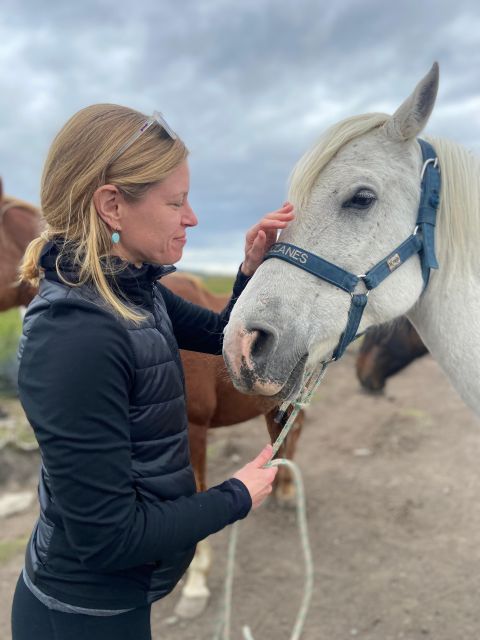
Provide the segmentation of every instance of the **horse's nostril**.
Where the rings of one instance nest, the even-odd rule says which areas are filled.
[[[256,358],[264,354],[268,346],[269,338],[273,338],[273,336],[267,332],[263,330],[257,330],[255,333],[256,335],[252,344],[251,351],[252,358]]]
[[[252,330],[252,339],[250,349],[250,357],[257,362],[257,364],[265,360],[274,350],[276,339],[274,334],[265,328],[257,328]]]

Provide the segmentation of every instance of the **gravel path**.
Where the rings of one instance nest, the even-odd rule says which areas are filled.
[[[303,638],[307,640],[345,640],[353,638],[373,640],[478,640],[480,636],[480,613],[478,590],[480,579],[480,422],[463,404],[433,360],[427,356],[390,381],[386,395],[373,397],[361,393],[353,372],[354,355],[348,352],[342,361],[332,366],[311,408],[297,457],[303,471],[307,494],[309,522],[315,563],[315,591]],[[241,523],[236,579],[234,587],[234,615],[232,640],[241,639],[240,625],[249,623],[257,640],[288,640],[301,596],[303,569],[294,515],[271,502]],[[206,612],[195,621],[178,621],[173,614],[179,590],[153,607],[153,636],[155,640],[211,640],[221,598],[228,532],[222,532],[211,539],[216,559],[210,575],[211,602]],[[35,518],[36,506],[0,522],[0,638],[10,640],[9,613],[13,588],[22,564],[22,546]],[[220,429],[211,434],[209,476],[210,485],[222,480],[257,452],[266,440],[266,430],[260,418],[236,427]],[[34,454],[24,453],[25,469],[35,469]]]

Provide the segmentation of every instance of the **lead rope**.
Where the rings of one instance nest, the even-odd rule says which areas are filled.
[[[291,636],[289,640],[298,640],[302,633],[313,590],[313,563],[308,531],[304,485],[299,467],[291,461],[286,459],[273,459],[290,431],[300,410],[309,404],[316,390],[323,380],[327,367],[331,360],[320,363],[318,370],[306,375],[299,395],[293,403],[287,402],[282,404],[275,418],[275,422],[281,423],[286,420],[282,429],[273,446],[272,456],[264,468],[275,466],[286,465],[293,472],[297,496],[297,520],[305,566],[305,573],[304,594]],[[232,527],[229,543],[224,593],[224,603],[213,640],[230,640],[231,634],[231,618],[233,583],[236,549],[238,537],[238,521]],[[245,625],[242,629],[244,640],[254,640],[249,626]]]

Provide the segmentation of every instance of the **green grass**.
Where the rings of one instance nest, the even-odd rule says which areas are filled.
[[[18,340],[21,333],[21,321],[20,314],[18,309],[12,309],[4,312],[0,312],[0,362],[10,359],[11,357],[15,355],[18,344]]]
[[[0,541],[0,564],[4,564],[12,558],[17,555],[24,552],[28,541],[28,537],[15,538],[15,539]]]
[[[20,314],[18,309],[11,309],[10,311],[0,312],[0,395],[9,395],[16,394],[17,361],[17,351],[19,338],[21,334],[21,321]]]
[[[234,280],[234,276],[212,275],[206,275],[202,274],[201,277],[209,291],[216,294],[226,294],[231,293]]]

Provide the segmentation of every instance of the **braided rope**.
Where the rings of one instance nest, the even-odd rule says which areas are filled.
[[[305,573],[304,593],[291,636],[289,640],[299,640],[304,626],[313,590],[313,581],[314,569],[311,548],[309,540],[304,485],[299,467],[291,461],[283,458],[273,459],[293,426],[299,411],[310,403],[314,393],[323,380],[329,362],[323,362],[318,369],[305,377],[302,390],[298,397],[293,403],[287,402],[282,405],[275,419],[280,423],[287,420],[273,446],[272,456],[264,467],[268,467],[284,465],[289,467],[293,473],[297,496],[297,520],[304,559]],[[234,567],[235,567],[235,556],[238,538],[238,521],[232,527],[229,543],[224,593],[224,601],[213,640],[230,640]],[[248,625],[243,625],[242,630],[244,640],[254,640],[251,630]]]

